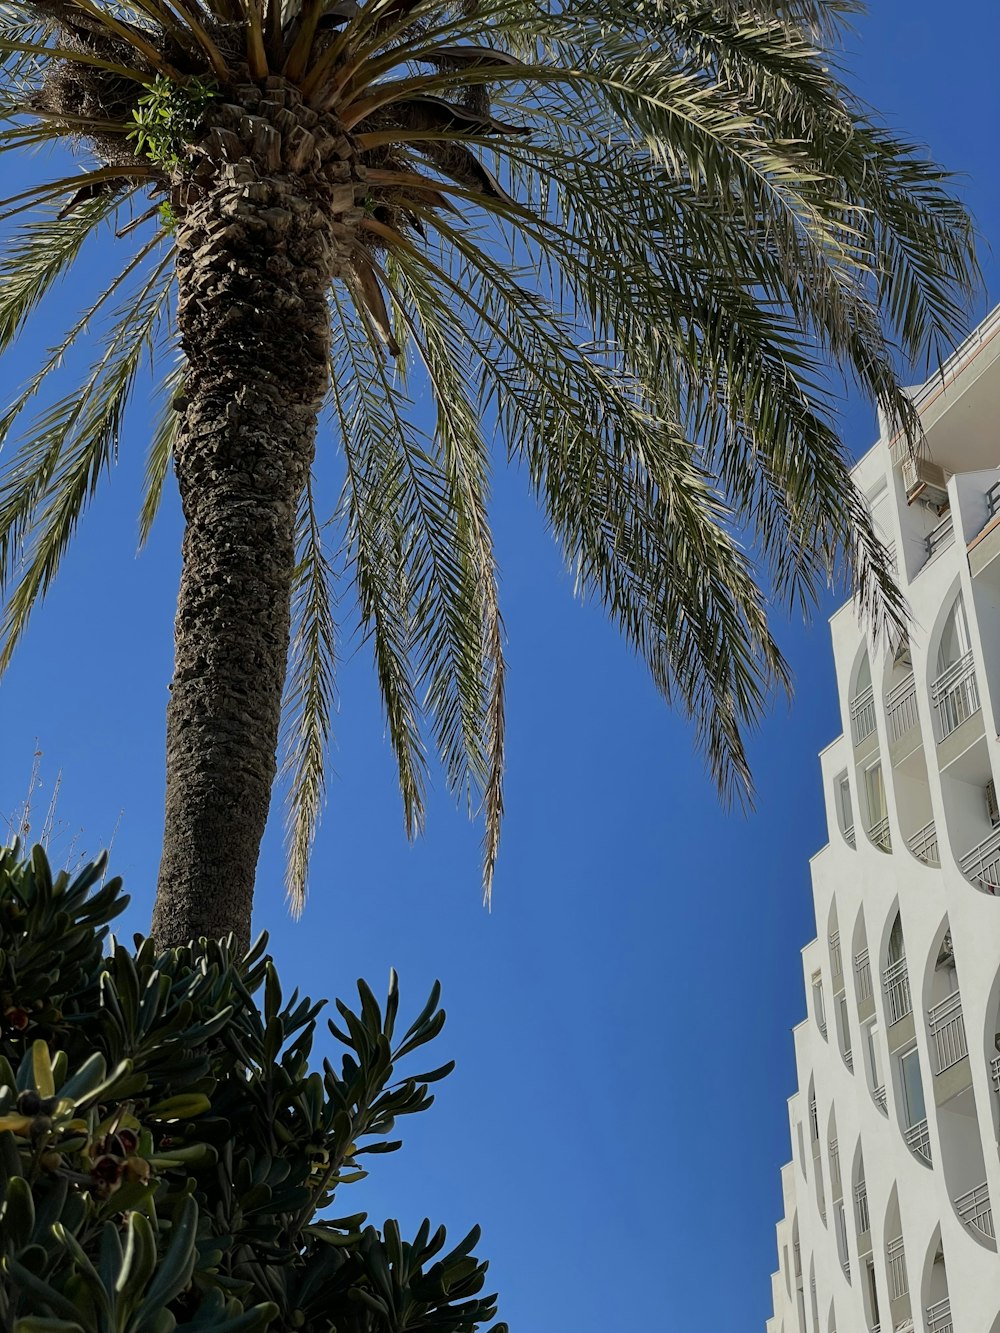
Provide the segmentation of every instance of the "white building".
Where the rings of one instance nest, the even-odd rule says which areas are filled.
[[[1000,1266],[992,1210],[1000,1205],[1000,601],[1000,307],[917,394],[930,461],[909,460],[902,442],[884,436],[854,469],[881,535],[893,552],[914,619],[909,641],[896,650],[872,642],[847,604],[831,620],[843,732],[820,756],[830,840],[810,863],[818,936],[802,952],[809,1017],[793,1030],[799,1088],[788,1104],[793,1159],[782,1171],[784,1216],[777,1226],[778,1271],[772,1276],[774,1314],[767,1333],[889,1333],[1000,1333]]]

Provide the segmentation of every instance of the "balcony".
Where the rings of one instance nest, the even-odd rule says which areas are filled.
[[[854,1193],[855,1201],[855,1215],[858,1234],[862,1235],[870,1231],[870,1221],[866,1183],[863,1179],[855,1187]]]
[[[886,1252],[890,1291],[892,1299],[898,1299],[908,1294],[908,1278],[906,1269],[903,1236],[886,1241]]]
[[[932,1163],[932,1158],[927,1119],[926,1118],[907,1128],[904,1132],[904,1138],[911,1151],[929,1165]]]
[[[887,966],[883,973],[883,989],[885,995],[890,1025],[894,1024],[913,1011],[905,957]]]
[[[949,513],[925,536],[926,557],[928,561],[954,541],[954,528],[952,515]]]
[[[956,990],[928,1010],[928,1017],[936,1074],[940,1074],[957,1063],[968,1054],[968,1049],[960,993]]]
[[[857,694],[851,704],[850,710],[852,723],[852,729],[855,745],[859,745],[875,731],[876,725],[873,686],[869,684],[866,688]]]
[[[1000,828],[996,828],[984,841],[960,858],[960,868],[966,877],[991,894],[996,894],[1000,885]]]
[[[978,1231],[981,1235],[991,1240],[995,1239],[992,1215],[987,1184],[985,1182],[953,1200],[956,1210],[963,1223],[972,1230]]]
[[[872,984],[869,953],[866,948],[857,954],[854,961],[857,990],[857,997],[859,1001],[870,998],[872,994]]]
[[[833,931],[829,936],[829,948],[830,952],[832,976],[836,977],[841,975],[843,970],[842,959],[842,955],[839,931]]]
[[[938,719],[939,740],[943,740],[980,709],[980,703],[976,681],[973,655],[971,650],[940,674],[931,687],[931,697]]]
[[[889,821],[886,817],[867,830],[870,841],[879,849],[885,852],[891,852],[891,842]]]
[[[934,1304],[926,1307],[926,1319],[927,1333],[953,1333],[953,1326],[950,1305],[950,1299],[946,1297]]]
[[[940,865],[938,841],[935,824],[931,821],[908,838],[907,845],[912,854],[919,860],[928,865],[936,867]]]
[[[890,692],[886,699],[887,715],[890,737],[893,742],[898,741],[917,725],[918,721],[915,680],[912,672],[908,677]]]

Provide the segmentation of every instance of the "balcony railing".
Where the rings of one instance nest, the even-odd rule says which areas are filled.
[[[868,949],[864,949],[857,954],[854,961],[857,989],[857,996],[859,1000],[870,998],[872,994],[872,982]]]
[[[986,839],[963,856],[960,862],[960,868],[967,878],[977,883],[989,893],[996,894],[1000,886],[1000,828],[996,828]]]
[[[978,1231],[989,1239],[995,1239],[992,1215],[987,1183],[984,1183],[958,1197],[954,1201],[957,1212],[964,1223],[969,1227]]]
[[[926,1315],[927,1333],[953,1333],[953,1326],[950,1305],[950,1299],[946,1298],[926,1307]]]
[[[838,1139],[834,1138],[829,1141],[829,1146],[828,1146],[831,1176],[831,1180],[834,1185],[839,1187],[840,1177],[840,1167],[839,1144]]]
[[[949,512],[926,536],[925,541],[927,559],[930,559],[954,540],[954,528],[952,516]]]
[[[842,956],[839,931],[833,931],[829,936],[829,944],[832,974],[835,977],[841,975],[843,970],[842,961]]]
[[[919,860],[930,866],[940,866],[938,839],[935,825],[932,821],[907,838],[907,845],[912,854]]]
[[[907,1294],[908,1290],[908,1280],[906,1268],[903,1237],[899,1237],[886,1241],[886,1253],[889,1276],[890,1293],[893,1299],[897,1299]]]
[[[868,829],[868,836],[872,843],[881,850],[891,852],[891,842],[889,820],[885,818]]]
[[[873,687],[869,685],[855,696],[850,708],[854,743],[859,744],[874,732],[876,727]]]
[[[1000,1055],[993,1057],[991,1064],[992,1076],[995,1090],[1000,1098]]]
[[[873,1097],[877,1105],[882,1112],[887,1114],[887,1107],[886,1090],[884,1085],[876,1086],[872,1091]]]
[[[893,741],[898,741],[918,724],[918,720],[915,679],[912,673],[886,696],[886,706],[890,736]]]
[[[905,958],[901,958],[887,967],[883,972],[883,987],[887,1005],[890,1025],[896,1023],[912,1011],[910,988]]]
[[[852,848],[856,848],[856,837],[853,824],[844,827],[843,833],[846,841]]]
[[[844,1050],[843,1055],[844,1060],[850,1072],[854,1073],[853,1050],[849,1047]]]
[[[940,674],[931,687],[931,697],[938,717],[939,739],[943,740],[968,718],[979,710],[980,704],[976,680],[973,655],[971,650]]]
[[[927,1119],[924,1119],[904,1130],[904,1138],[908,1146],[916,1155],[920,1157],[929,1165],[932,1161],[931,1150]]]
[[[935,1063],[935,1073],[939,1074],[957,1063],[968,1054],[968,1049],[960,993],[956,990],[928,1010],[928,1017]]]
[[[819,1137],[818,1106],[815,1097],[810,1100],[809,1107],[809,1111],[810,1133],[812,1142],[816,1142]]]
[[[986,501],[988,520],[992,520],[1000,510],[1000,481],[989,488],[986,494]]]
[[[854,1190],[855,1206],[855,1215],[858,1234],[862,1235],[870,1230],[870,1222],[866,1182],[863,1180],[856,1185]]]

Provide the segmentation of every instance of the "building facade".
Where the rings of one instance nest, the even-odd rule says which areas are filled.
[[[788,1102],[792,1160],[782,1171],[784,1216],[777,1226],[777,1263],[768,1333],[1000,1333],[1000,1269],[993,1209],[1000,1206],[1000,462],[1000,315],[998,308],[915,397],[926,433],[927,457],[915,461],[887,432],[854,469],[880,535],[891,549],[913,617],[909,639],[895,647],[871,639],[848,604],[831,621],[843,733],[820,756],[830,841],[810,862],[818,936],[802,952],[808,1017],[793,1030],[799,1090]]]

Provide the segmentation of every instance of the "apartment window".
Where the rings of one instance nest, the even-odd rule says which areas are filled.
[[[917,1048],[914,1046],[899,1057],[900,1080],[907,1125],[911,1127],[926,1119],[926,1110]]]
[[[868,830],[872,841],[879,847],[886,851],[890,850],[890,838],[886,800],[881,763],[876,761],[865,770],[865,786],[868,814]]]
[[[870,1311],[872,1328],[880,1326],[879,1307],[874,1262],[869,1258],[866,1262],[866,1289]]]
[[[877,1023],[873,1021],[863,1026],[863,1037],[867,1071],[872,1089],[884,1088],[884,1081],[881,1065],[881,1059],[878,1041],[878,1030]]]
[[[846,994],[842,992],[837,998],[837,1003],[841,1045],[843,1056],[849,1067],[853,1070],[853,1060],[851,1034],[847,999]]]
[[[853,846],[855,842],[853,808],[848,774],[844,772],[836,779],[836,796],[841,829],[847,841]]]
[[[850,1269],[845,1209],[842,1199],[836,1202],[836,1233],[838,1254],[844,1273],[849,1276]]]
[[[816,1021],[821,1033],[825,1037],[827,1033],[827,1026],[822,979],[818,972],[813,975],[812,982],[813,1004]]]

